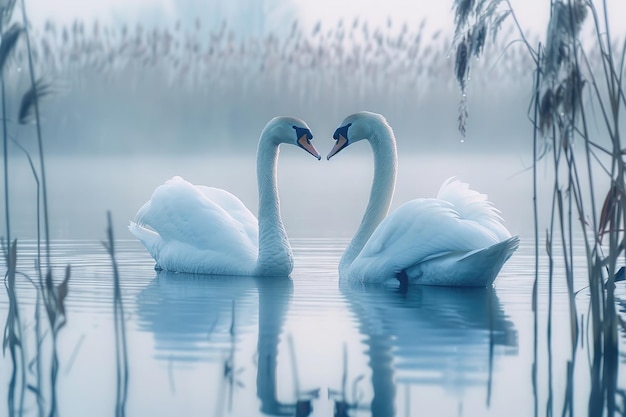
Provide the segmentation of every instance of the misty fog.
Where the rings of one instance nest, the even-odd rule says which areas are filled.
[[[519,45],[503,49],[512,37],[511,33],[485,52],[485,59],[474,63],[468,90],[469,118],[467,141],[459,147],[462,137],[457,129],[457,114],[461,93],[454,79],[454,64],[450,34],[425,30],[427,22],[416,28],[390,20],[384,27],[373,27],[362,21],[345,19],[334,24],[322,23],[306,33],[293,19],[289,36],[270,35],[237,39],[227,23],[209,28],[199,22],[192,26],[152,27],[140,24],[106,27],[77,21],[71,26],[57,26],[52,22],[34,32],[36,70],[49,85],[52,93],[42,102],[46,151],[57,154],[117,154],[132,155],[227,151],[253,153],[260,130],[269,119],[280,114],[302,117],[310,125],[317,140],[329,140],[336,125],[345,115],[362,109],[383,113],[394,128],[401,148],[421,151],[498,152],[527,151],[532,128],[526,117],[532,83],[532,64]],[[16,114],[22,92],[28,88],[25,51],[21,48],[8,72],[8,114]],[[19,129],[20,142],[29,145],[34,129]]]

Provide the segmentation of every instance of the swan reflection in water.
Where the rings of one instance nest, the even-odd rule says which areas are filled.
[[[400,386],[438,386],[449,392],[462,392],[464,388],[485,383],[489,394],[494,361],[499,355],[517,354],[518,338],[512,322],[506,318],[493,287],[481,288],[414,286],[402,289],[361,284],[341,281],[340,288],[357,320],[360,333],[365,336],[364,342],[372,375],[371,380],[373,395],[369,404],[359,400],[359,404],[346,393],[344,407],[350,408],[369,409],[372,416],[395,416],[396,393]]]
[[[277,378],[276,374],[278,350],[283,324],[292,296],[293,288],[291,279],[287,277],[257,277],[209,276],[159,271],[156,278],[138,295],[138,319],[140,330],[151,332],[154,336],[157,359],[183,361],[221,360],[233,348],[231,326],[235,332],[245,326],[253,326],[258,317],[258,326],[256,391],[260,404],[260,413],[273,416],[294,416],[297,404],[284,404],[277,400]],[[252,358],[247,364],[254,365]]]
[[[355,399],[352,381],[345,384],[346,392],[333,395],[336,416],[358,414],[387,417],[396,415],[396,405],[402,396],[400,386],[439,387],[461,399],[464,388],[483,384],[489,390],[492,370],[502,355],[517,354],[517,332],[505,315],[494,288],[458,288],[411,286],[402,290],[386,287],[368,286],[342,281],[339,289],[354,317],[355,325],[363,336],[364,350],[371,373],[371,397]],[[153,334],[157,359],[184,362],[219,361],[232,349],[233,304],[235,311],[235,338],[245,337],[244,333],[258,322],[257,361],[250,359],[245,366],[256,373],[256,396],[259,401],[258,412],[270,416],[307,416],[308,412],[300,413],[295,402],[283,403],[277,397],[277,362],[283,327],[293,294],[293,284],[290,278],[213,277],[161,272],[140,294],[138,300],[138,321],[140,329]],[[328,381],[327,387],[336,386],[335,381]],[[321,344],[332,340],[320,339]]]

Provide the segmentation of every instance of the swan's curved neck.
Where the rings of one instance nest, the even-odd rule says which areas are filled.
[[[259,234],[259,250],[255,275],[267,275],[286,276],[291,273],[293,266],[292,252],[280,213],[280,205],[277,186],[277,167],[279,151],[278,142],[263,136],[259,142],[257,153],[257,175],[259,198],[258,218]]]
[[[342,256],[339,267],[340,273],[348,268],[361,251],[376,228],[388,213],[394,193],[397,168],[397,154],[395,137],[389,125],[377,123],[368,140],[372,148],[375,168],[370,197],[366,210],[359,227],[356,233]]]

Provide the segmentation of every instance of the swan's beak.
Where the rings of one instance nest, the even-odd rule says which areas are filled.
[[[314,146],[311,143],[306,134],[300,137],[297,142],[299,146],[315,157],[319,160],[321,160],[321,156]]]
[[[334,146],[330,152],[327,157],[327,160],[330,160],[330,158],[339,152],[348,145],[348,141],[344,136],[340,134]]]

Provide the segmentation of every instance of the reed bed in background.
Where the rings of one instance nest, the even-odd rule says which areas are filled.
[[[54,88],[66,92],[50,98],[55,102],[46,112],[47,131],[56,139],[48,145],[53,149],[134,151],[189,149],[210,142],[211,148],[228,147],[241,140],[256,142],[258,127],[277,113],[311,114],[321,120],[334,120],[338,114],[357,109],[368,108],[396,118],[399,129],[413,119],[414,108],[432,109],[447,106],[455,97],[450,36],[440,31],[433,33],[425,22],[415,27],[391,21],[379,28],[361,20],[317,24],[312,30],[304,30],[295,21],[288,36],[268,35],[238,39],[226,23],[218,28],[205,28],[201,23],[189,29],[182,26],[148,28],[141,25],[105,27],[97,23],[89,26],[77,21],[69,27],[56,26],[52,21],[32,35],[31,47],[35,71],[55,83]],[[519,82],[532,71],[532,61],[518,48],[507,48],[505,57],[495,49],[504,50],[505,40],[500,44],[486,46],[490,57],[474,64],[477,69],[472,85],[485,86],[502,81],[502,91],[518,91]],[[25,44],[20,42],[9,72],[14,86],[26,82],[25,74],[18,70],[27,66]],[[125,102],[124,111],[120,111],[119,102]],[[436,115],[424,115],[424,121]],[[232,131],[239,133],[235,141]]]
[[[533,92],[529,115],[532,124],[533,150],[535,162],[542,158],[551,160],[553,183],[552,204],[550,213],[538,213],[537,205],[538,196],[535,191],[536,258],[539,264],[540,233],[538,227],[540,217],[547,216],[549,225],[544,233],[549,264],[548,300],[539,300],[537,286],[547,282],[536,273],[532,304],[535,315],[535,363],[532,376],[535,389],[535,416],[540,414],[537,394],[538,304],[543,301],[549,303],[547,331],[549,370],[549,395],[545,410],[545,415],[553,415],[557,406],[553,398],[551,345],[553,267],[558,261],[564,268],[570,311],[571,354],[566,367],[567,371],[561,415],[574,416],[574,369],[578,366],[577,355],[584,341],[588,344],[590,388],[587,400],[588,416],[626,415],[624,392],[618,389],[619,361],[618,327],[625,329],[616,312],[619,301],[615,295],[616,282],[623,279],[623,267],[626,257],[626,206],[624,146],[621,139],[621,125],[624,121],[623,108],[626,104],[624,76],[626,55],[626,40],[615,41],[608,23],[609,12],[605,0],[598,9],[594,2],[581,0],[554,0],[549,3],[551,14],[545,42],[531,43],[518,25],[520,38],[536,67],[534,82],[527,87]],[[456,0],[454,6],[457,27],[456,38],[456,77],[463,95],[458,127],[464,131],[467,115],[464,106],[466,79],[471,57],[480,55],[487,31],[492,31],[494,38],[499,24],[510,15],[517,24],[514,11],[508,0],[473,1]],[[587,321],[579,320],[579,305],[576,298],[574,245],[577,236],[582,236],[585,250],[589,303],[585,305]],[[590,43],[583,43],[581,33],[586,21],[592,28],[593,36]],[[602,206],[598,205],[597,188],[609,189]],[[602,128],[593,130],[591,121],[597,113]],[[535,163],[533,179],[535,190],[537,178]]]
[[[169,81],[162,87],[211,91],[215,85],[234,87],[242,81],[251,82],[250,78],[267,75],[268,79],[277,82],[288,78],[292,87],[302,79],[333,86],[338,81],[351,81],[356,86],[388,90],[392,81],[399,77],[402,84],[428,83],[437,78],[443,79],[448,71],[449,40],[440,31],[428,36],[426,32],[426,20],[419,27],[397,26],[390,20],[386,26],[370,28],[367,22],[357,20],[350,24],[338,23],[325,29],[319,22],[310,33],[303,32],[294,20],[289,36],[280,37],[271,33],[261,38],[253,37],[237,40],[225,23],[216,30],[202,30],[200,24],[190,31],[180,26],[148,29],[139,24],[133,30],[124,25],[120,27],[101,27],[96,21],[91,29],[86,29],[82,22],[76,21],[71,28],[58,28],[49,21],[35,43],[34,55],[36,62],[51,73],[77,76],[74,82],[80,85],[81,79],[91,71],[103,75],[105,79],[115,80],[120,76],[138,75],[137,82],[147,73],[155,73]],[[511,59],[515,63],[499,70],[514,77],[523,75],[529,68],[529,63],[519,66],[524,57],[515,51],[511,51],[521,59]],[[22,59],[18,51],[17,62]]]

